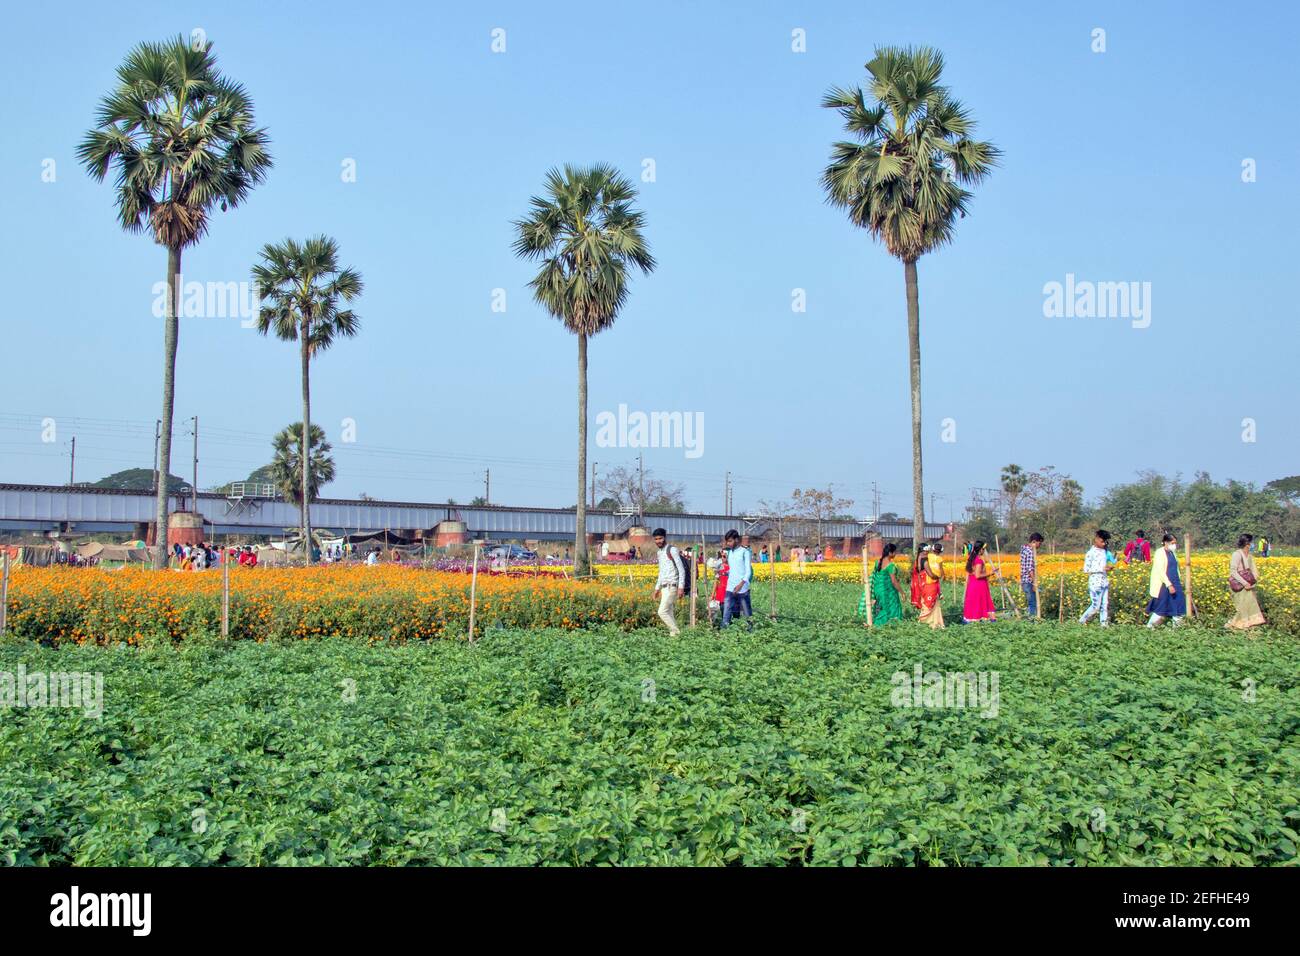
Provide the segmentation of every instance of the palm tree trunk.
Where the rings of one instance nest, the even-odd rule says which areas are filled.
[[[311,530],[309,513],[310,497],[309,471],[310,467],[310,424],[309,347],[309,321],[304,319],[300,335],[301,370],[303,411],[302,438],[300,449],[301,465],[301,528],[306,564],[312,564],[312,549]]]
[[[925,539],[924,516],[923,470],[922,465],[921,361],[919,329],[919,302],[916,260],[906,260],[905,264],[910,370],[913,458],[912,464],[913,480],[913,555]]]
[[[181,248],[169,248],[167,272],[167,304],[166,308],[163,383],[163,399],[158,461],[158,479],[155,502],[155,530],[154,568],[159,570],[168,568],[168,490],[175,391],[175,370],[178,345],[177,288],[181,265]]]
[[[587,336],[579,331],[578,338],[578,489],[577,495],[574,564],[575,575],[585,575],[590,569],[586,537],[587,453]]]

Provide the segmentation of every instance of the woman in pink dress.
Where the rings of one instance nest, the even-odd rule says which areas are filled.
[[[995,620],[996,616],[991,593],[989,578],[992,572],[985,557],[987,546],[986,542],[977,539],[968,555],[966,564],[967,576],[963,612],[963,620],[968,623],[983,620]]]

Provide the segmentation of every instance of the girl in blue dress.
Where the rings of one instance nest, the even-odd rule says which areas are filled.
[[[1146,627],[1154,628],[1166,618],[1172,618],[1174,626],[1180,625],[1187,612],[1186,596],[1180,579],[1176,538],[1167,532],[1162,539],[1162,547],[1153,557],[1149,591],[1151,599],[1146,607],[1151,616]]]

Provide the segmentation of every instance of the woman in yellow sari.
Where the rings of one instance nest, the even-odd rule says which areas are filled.
[[[1250,552],[1253,535],[1244,534],[1239,537],[1236,549],[1230,558],[1229,585],[1236,615],[1225,624],[1227,628],[1235,630],[1246,630],[1266,623],[1255,590],[1258,580],[1254,559]]]
[[[933,629],[943,629],[945,625],[941,605],[942,559],[942,544],[934,544],[923,548],[918,560],[921,579],[919,621],[927,624]]]

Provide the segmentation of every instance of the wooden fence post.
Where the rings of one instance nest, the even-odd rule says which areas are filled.
[[[1193,598],[1192,565],[1190,543],[1190,534],[1184,534],[1184,549],[1186,569],[1186,582],[1185,586],[1186,592],[1187,615],[1189,619],[1195,617],[1194,603]]]
[[[7,602],[9,586],[10,568],[10,558],[8,548],[4,547],[2,560],[2,571],[0,571],[0,638],[4,635],[7,625]]]
[[[690,596],[689,626],[693,629],[697,626],[697,611],[698,581],[699,555],[697,551],[694,555],[694,559],[691,563],[690,580],[691,591]],[[696,550],[692,547],[692,551]]]
[[[469,619],[469,623],[468,640],[470,644],[474,644],[474,630],[476,611],[476,590],[478,551],[479,547],[477,541],[474,545],[472,574],[471,585],[471,603]]]
[[[710,578],[707,560],[704,556],[706,553],[706,542],[702,532],[700,538],[699,550],[703,563],[700,568],[700,572],[705,592],[705,612],[709,619],[710,626],[713,620],[709,608],[710,595],[712,594],[709,584]]]
[[[870,628],[874,628],[872,601],[870,590],[870,576],[868,570],[868,548],[865,543],[862,552],[862,568],[864,588],[864,599],[867,621],[866,627]]]
[[[768,549],[768,555],[770,570],[770,610],[769,619],[776,622],[777,616],[776,572],[775,549],[769,540]]]
[[[226,552],[222,557],[222,604],[221,635],[223,639],[228,639],[229,633],[230,591],[229,568],[229,556]]]
[[[961,557],[960,534],[954,526],[953,545],[954,551],[951,564],[953,571],[953,601],[959,604],[961,603],[958,587],[958,579],[962,562]]]
[[[1034,590],[1036,614],[1035,612],[1035,618],[1041,620],[1042,616],[1042,607],[1040,595],[1039,584],[1041,576],[1038,566],[1037,554],[1035,554]],[[1055,542],[1053,542],[1053,555],[1055,552]]]
[[[1058,562],[1058,623],[1064,622],[1064,604],[1065,574],[1064,561]]]

